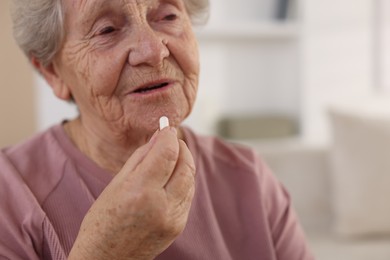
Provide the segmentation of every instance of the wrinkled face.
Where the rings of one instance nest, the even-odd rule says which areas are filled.
[[[158,118],[163,115],[168,116],[172,125],[179,125],[191,111],[196,95],[198,83],[199,65],[197,45],[192,29],[191,23],[182,0],[64,0],[66,33],[64,45],[54,60],[59,76],[77,103],[83,122],[96,127],[103,126],[119,132],[134,131],[155,131],[158,126]]]

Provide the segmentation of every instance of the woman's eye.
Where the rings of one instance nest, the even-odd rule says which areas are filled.
[[[115,28],[112,26],[107,26],[100,30],[98,34],[100,35],[104,35],[109,34],[115,31]]]
[[[168,21],[172,21],[176,20],[177,16],[176,14],[171,14],[166,16],[165,15],[164,20]]]

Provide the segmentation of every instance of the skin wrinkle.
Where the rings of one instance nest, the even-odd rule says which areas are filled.
[[[136,13],[138,12],[132,12],[131,4],[125,2],[128,2],[128,0],[122,0],[123,4],[124,2],[125,7],[128,7],[128,13],[131,14],[139,14],[137,18],[138,18],[140,22],[141,21],[143,20],[142,18],[142,14],[145,10],[141,7],[143,7],[142,3],[138,0],[136,0],[136,5],[138,10],[139,8],[140,12]],[[150,3],[145,3],[145,7],[150,5]]]
[[[63,55],[68,58],[68,62],[75,65],[77,72],[82,75],[85,82],[91,82],[91,78],[92,71],[90,70],[94,67],[91,65],[98,61],[89,55],[87,55],[95,50],[91,47],[87,52],[82,50],[90,48],[90,40],[86,41],[83,41],[74,45],[75,46],[69,46],[68,52]],[[90,90],[90,97],[89,101],[93,104],[97,105],[104,118],[109,121],[114,121],[119,120],[121,116],[123,116],[124,112],[114,111],[114,105],[112,105],[107,110],[108,99],[114,95],[114,90],[108,98],[95,92],[93,86],[87,85],[85,87]],[[114,113],[118,115],[114,119],[110,119]],[[91,97],[96,97],[99,99],[95,100]],[[84,55],[79,56],[80,52]],[[85,67],[88,71],[84,71]]]
[[[108,3],[107,1],[98,1],[98,4],[96,4],[96,1],[82,0],[73,0],[73,9],[75,10],[79,10],[82,12],[89,12],[91,16],[90,16],[87,18],[92,17],[89,19],[85,20],[82,25],[91,24],[95,21],[93,19],[91,19],[96,16],[94,15],[101,10],[104,6],[104,5]],[[79,6],[78,4],[79,2]]]
[[[125,113],[123,111],[115,111],[115,104],[110,104],[109,100],[114,94],[114,90],[108,98],[95,92],[93,86],[87,85],[85,87],[89,89],[90,93],[89,96],[89,100],[92,104],[96,105],[105,120],[110,121],[115,121],[120,120],[121,116]],[[85,82],[90,82],[91,76],[91,68],[92,68],[91,64],[98,61],[93,60],[91,61],[92,57],[88,56],[88,52],[84,52],[84,56],[78,56],[75,54],[83,53],[82,50],[85,46],[87,49],[88,45],[84,43],[80,43],[79,45],[83,45],[82,48],[77,48],[75,51],[67,53],[67,55],[69,58],[69,62],[75,64],[75,65],[80,64],[80,66],[75,66],[78,73],[83,76]],[[117,114],[115,118],[110,118],[113,114]],[[84,72],[82,68],[87,68],[87,71]],[[82,63],[83,59],[87,64],[85,65]],[[93,97],[97,97],[96,101],[92,96]],[[72,61],[72,57],[76,58]],[[72,47],[69,48],[72,50]]]
[[[85,82],[89,82],[91,73],[91,67],[88,65],[90,64],[89,59],[88,52],[83,50],[88,48],[90,43],[83,41],[70,46],[65,46],[63,56],[62,54],[64,61],[75,66],[74,67],[75,72],[82,76],[82,77]],[[91,87],[87,85],[85,87],[90,89]],[[66,76],[63,78],[67,78]],[[72,83],[69,84],[72,85]],[[84,70],[87,69],[86,71]],[[76,101],[77,103],[77,98]]]

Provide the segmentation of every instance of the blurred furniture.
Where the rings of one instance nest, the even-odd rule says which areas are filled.
[[[291,137],[298,135],[297,122],[292,118],[288,116],[267,114],[259,115],[252,114],[254,115],[243,114],[245,115],[226,116],[220,119],[218,123],[217,130],[217,134],[225,138],[244,139],[270,139]]]
[[[244,140],[239,142],[251,146],[264,157],[278,178],[289,190],[295,207],[316,257],[320,260],[390,260],[390,235],[387,197],[390,191],[390,167],[390,115],[383,114],[378,116],[378,112],[362,114],[362,110],[354,109],[347,115],[344,110],[333,109],[331,113],[331,125],[335,134],[334,141],[331,145],[313,145],[298,139],[289,138],[273,140]],[[362,106],[361,101],[355,104]]]
[[[335,108],[331,110],[330,116],[333,133],[331,182],[333,190],[332,203],[334,207],[334,228],[341,235],[352,237],[390,235],[390,204],[386,201],[390,196],[390,99],[374,99],[370,101],[366,100],[349,107]]]

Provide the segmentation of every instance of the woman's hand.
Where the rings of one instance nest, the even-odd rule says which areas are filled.
[[[194,181],[195,167],[192,156],[185,143],[177,138],[176,130],[172,128],[165,128],[153,136],[149,143],[139,148],[131,157],[117,175],[102,193],[93,205],[83,220],[78,236],[70,253],[69,259],[152,259],[166,249],[183,230],[187,221],[189,211],[194,192]]]

